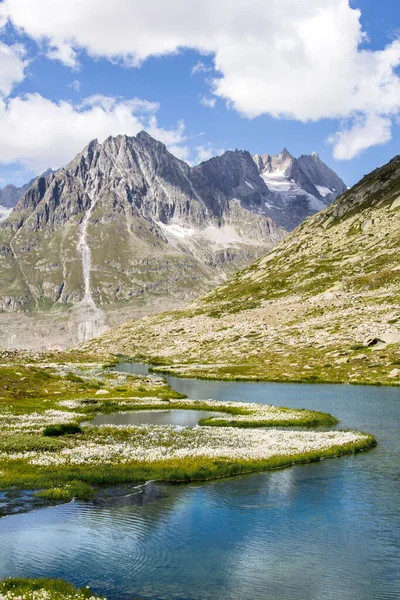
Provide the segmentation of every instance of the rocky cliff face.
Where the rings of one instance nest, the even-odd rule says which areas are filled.
[[[287,224],[315,211],[307,204],[306,211],[293,213],[287,198],[269,187],[264,178],[269,169],[286,169],[290,177],[298,163],[287,152],[281,159],[260,157],[257,162],[247,151],[228,152],[192,168],[172,155],[165,146],[142,131],[135,137],[122,136],[111,137],[101,144],[94,140],[62,170],[38,177],[23,195],[9,218],[0,224],[0,311],[9,312],[42,313],[48,311],[67,312],[70,325],[67,344],[88,339],[102,332],[110,323],[110,313],[119,321],[114,307],[120,307],[120,321],[136,314],[158,304],[159,310],[172,304],[183,304],[211,288],[267,252],[286,236]],[[301,171],[309,184],[317,169],[310,174],[305,167]],[[0,336],[0,346],[11,344]],[[329,169],[318,160],[320,170]]]
[[[291,233],[274,250],[227,282],[180,311],[176,311],[121,326],[83,347],[92,351],[119,352],[148,361],[163,359],[170,372],[192,376],[263,378],[291,381],[319,381],[400,384],[400,312],[399,307],[400,285],[400,157],[395,157],[391,162],[370,174],[325,210],[310,218]]]

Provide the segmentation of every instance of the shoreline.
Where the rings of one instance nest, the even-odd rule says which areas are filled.
[[[99,354],[97,359],[108,360],[111,367],[122,363],[139,364],[148,365],[149,374],[164,375],[181,379],[193,379],[209,381],[261,383],[319,385],[344,385],[378,387],[400,387],[400,379],[387,381],[382,380],[372,381],[358,379],[355,381],[349,378],[338,379],[324,378],[320,376],[309,374],[305,377],[272,377],[260,374],[250,375],[240,375],[242,374],[230,375],[229,373],[217,372],[219,368],[229,368],[233,369],[242,368],[250,369],[253,365],[237,365],[233,364],[229,365],[227,363],[216,365],[182,363],[172,364],[162,363],[160,359],[143,356],[130,356],[118,354],[104,356]]]
[[[355,381],[338,381],[326,379],[327,380],[319,379],[283,379],[269,378],[261,376],[248,377],[244,376],[234,376],[214,375],[210,374],[208,375],[194,374],[196,373],[183,374],[176,372],[168,367],[164,368],[155,365],[149,368],[149,373],[156,374],[165,375],[182,379],[193,379],[209,381],[257,383],[292,384],[297,385],[301,384],[306,385],[346,385],[357,386],[380,387],[391,387],[395,388],[400,387],[400,381],[396,382],[381,382]]]

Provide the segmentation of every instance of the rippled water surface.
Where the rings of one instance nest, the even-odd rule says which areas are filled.
[[[0,519],[0,577],[15,575],[30,576],[63,577],[79,585],[89,585],[111,599],[143,598],[177,600],[385,600],[400,599],[400,434],[400,390],[392,388],[254,383],[231,383],[170,379],[171,385],[190,397],[250,401],[316,409],[333,413],[341,420],[340,427],[361,429],[375,434],[380,445],[368,453],[273,472],[200,484],[127,486],[104,489],[93,503],[75,502]]]

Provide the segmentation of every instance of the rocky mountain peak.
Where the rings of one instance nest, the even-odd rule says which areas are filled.
[[[292,156],[285,147],[279,154],[272,156],[268,154],[259,155],[255,155],[253,158],[257,165],[261,174],[270,173],[279,173],[289,178],[291,171],[291,169],[295,160],[293,156]]]

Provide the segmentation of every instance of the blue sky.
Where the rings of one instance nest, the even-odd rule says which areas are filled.
[[[0,4],[0,40],[4,63],[0,70],[0,116],[0,187],[9,182],[21,184],[49,166],[56,168],[70,160],[93,137],[103,138],[118,133],[133,134],[145,127],[182,158],[194,163],[227,149],[246,149],[253,153],[277,153],[285,146],[294,156],[315,151],[350,185],[399,152],[400,84],[400,12],[398,0],[360,0],[349,2],[342,0],[205,0],[202,13],[196,14],[198,2],[190,0],[169,0],[172,16],[165,14],[165,5],[159,0],[138,1],[114,0],[112,12],[107,0],[3,0]]]

